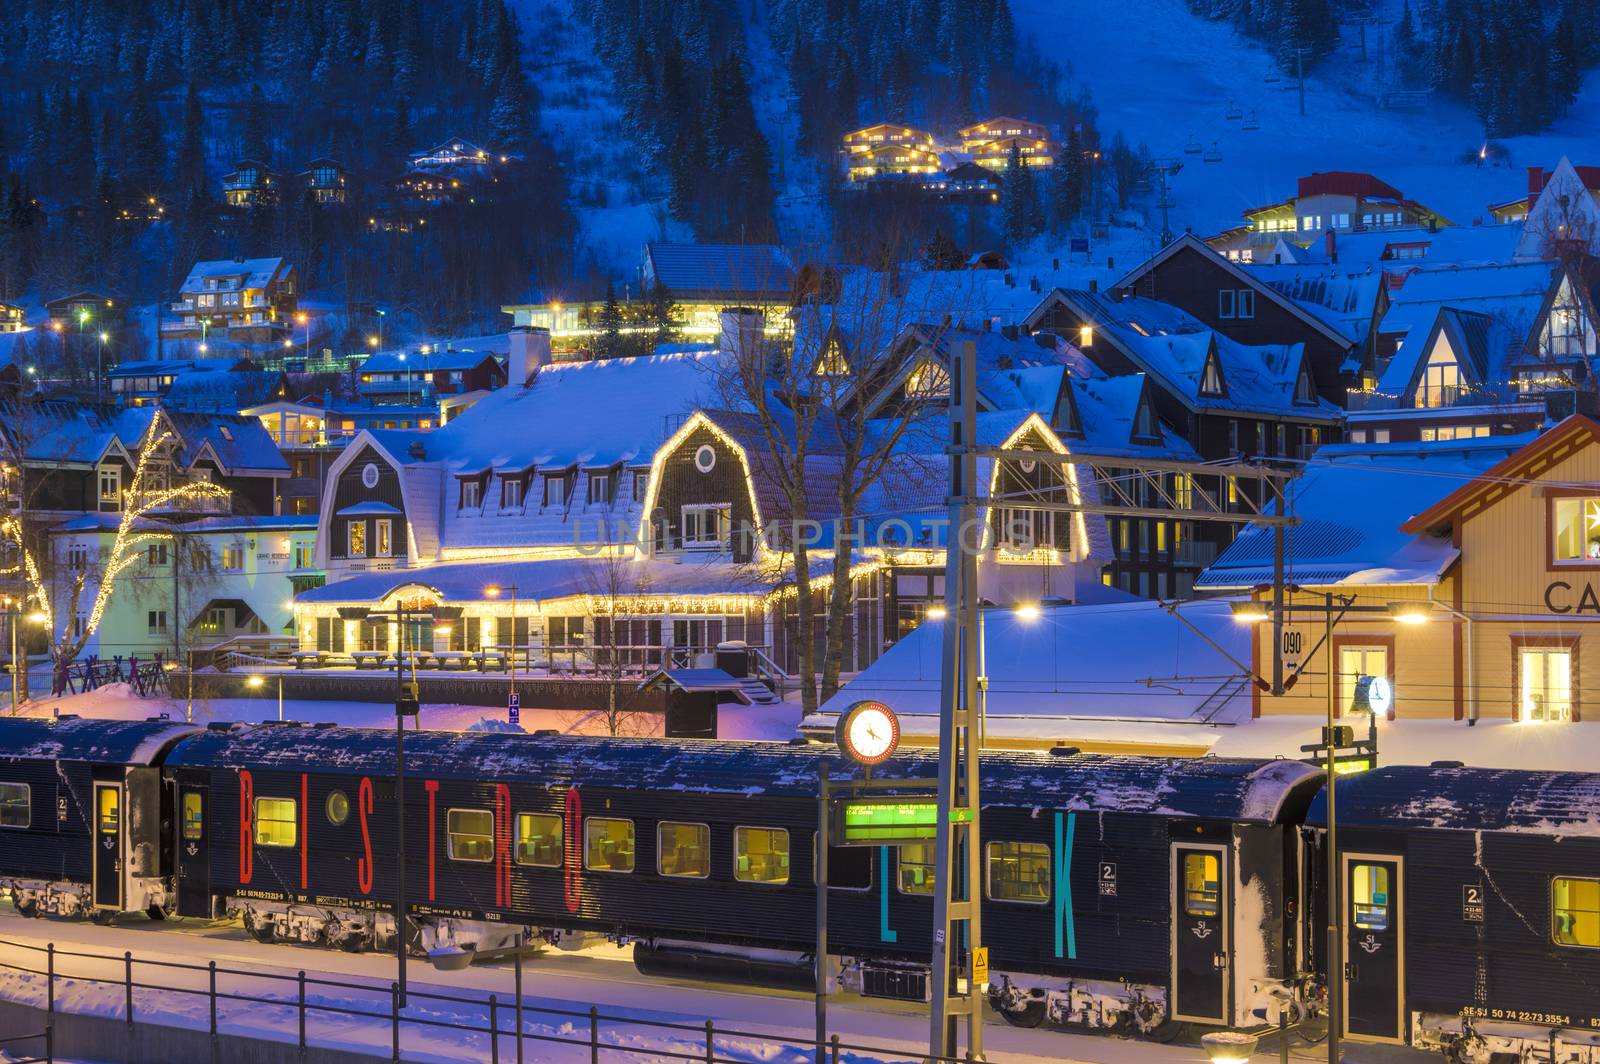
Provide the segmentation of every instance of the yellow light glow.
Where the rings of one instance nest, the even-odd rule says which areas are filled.
[[[934,620],[939,620],[944,619],[947,615],[947,611],[945,607],[939,606],[929,607],[926,613],[926,618]]]
[[[1026,621],[1032,621],[1038,619],[1041,614],[1040,608],[1036,604],[1026,603],[1015,607],[1014,612],[1019,619]]]
[[[247,680],[247,684],[251,689],[259,688],[264,685],[264,677],[257,675],[251,675]]]
[[[492,599],[497,598],[502,594],[502,589],[496,585],[489,585],[484,588],[483,592],[486,597]]]

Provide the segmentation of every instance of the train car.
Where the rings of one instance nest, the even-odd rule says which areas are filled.
[[[818,772],[824,762],[840,777],[853,771],[831,747],[769,743],[593,739],[538,735],[416,732],[406,740],[406,892],[414,947],[439,955],[497,948],[524,932],[560,947],[602,935],[633,946],[640,968],[803,985],[812,972]],[[1297,896],[1297,825],[1321,779],[1300,762],[1109,757],[1062,750],[1055,754],[997,753],[984,758],[985,937],[991,948],[991,1001],[1012,1021],[1147,1030],[1170,1018],[1220,1027],[1255,1021],[1266,1002],[1291,996],[1298,948],[1286,901]],[[368,948],[391,944],[398,867],[393,732],[291,725],[214,726],[182,742],[167,760],[181,809],[179,912],[238,913],[256,936]],[[841,985],[865,992],[921,999],[926,993],[933,904],[932,844],[830,848],[830,963]],[[930,776],[934,759],[913,752],[877,769],[878,778]]]
[[[162,760],[178,741],[198,729],[162,718],[132,722],[63,718],[11,718],[0,720],[0,891],[9,894],[19,914],[86,915],[101,922],[124,912],[144,911],[159,919],[174,906],[172,854],[169,829],[173,810],[160,776]]]
[[[1342,895],[1338,925],[1346,961],[1337,988],[1343,1004],[1341,1026],[1346,1038],[1443,1050],[1457,1061],[1493,1064],[1538,1060],[1561,1064],[1600,1064],[1600,775],[1464,768],[1458,761],[1424,767],[1391,767],[1340,778],[1337,787],[1337,836]],[[1325,854],[1326,803],[1320,795],[1305,821],[1314,851]],[[1322,897],[1322,859],[1309,856],[1315,897]],[[1307,930],[1317,954],[1323,953],[1322,934]]]

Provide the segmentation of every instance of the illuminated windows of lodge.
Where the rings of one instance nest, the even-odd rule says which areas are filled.
[[[1600,564],[1600,496],[1557,498],[1552,505],[1554,542],[1552,559],[1558,563],[1592,561]]]

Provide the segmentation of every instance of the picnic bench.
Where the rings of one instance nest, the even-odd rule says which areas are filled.
[[[386,651],[374,651],[358,650],[351,652],[351,656],[357,669],[377,668],[381,669],[387,667],[393,660]]]
[[[297,669],[320,668],[326,666],[331,653],[321,650],[297,650],[289,656]]]
[[[434,655],[441,670],[465,670],[472,664],[474,656],[464,651],[438,651]]]

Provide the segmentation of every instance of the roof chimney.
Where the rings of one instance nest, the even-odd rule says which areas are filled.
[[[761,309],[749,307],[728,307],[719,312],[719,347],[723,352],[742,357],[755,357],[761,352],[764,335],[764,317]]]
[[[1088,290],[1090,293],[1094,293],[1098,291],[1098,280],[1092,277],[1088,282]]]
[[[1528,166],[1527,171],[1527,192],[1530,198],[1535,197],[1543,190],[1544,182],[1542,166]]]
[[[528,325],[511,327],[508,334],[508,384],[526,385],[539,369],[550,364],[552,360],[550,331],[545,327]]]
[[[1336,231],[1332,228],[1325,230],[1325,252],[1328,259],[1331,263],[1337,263],[1337,242]]]

